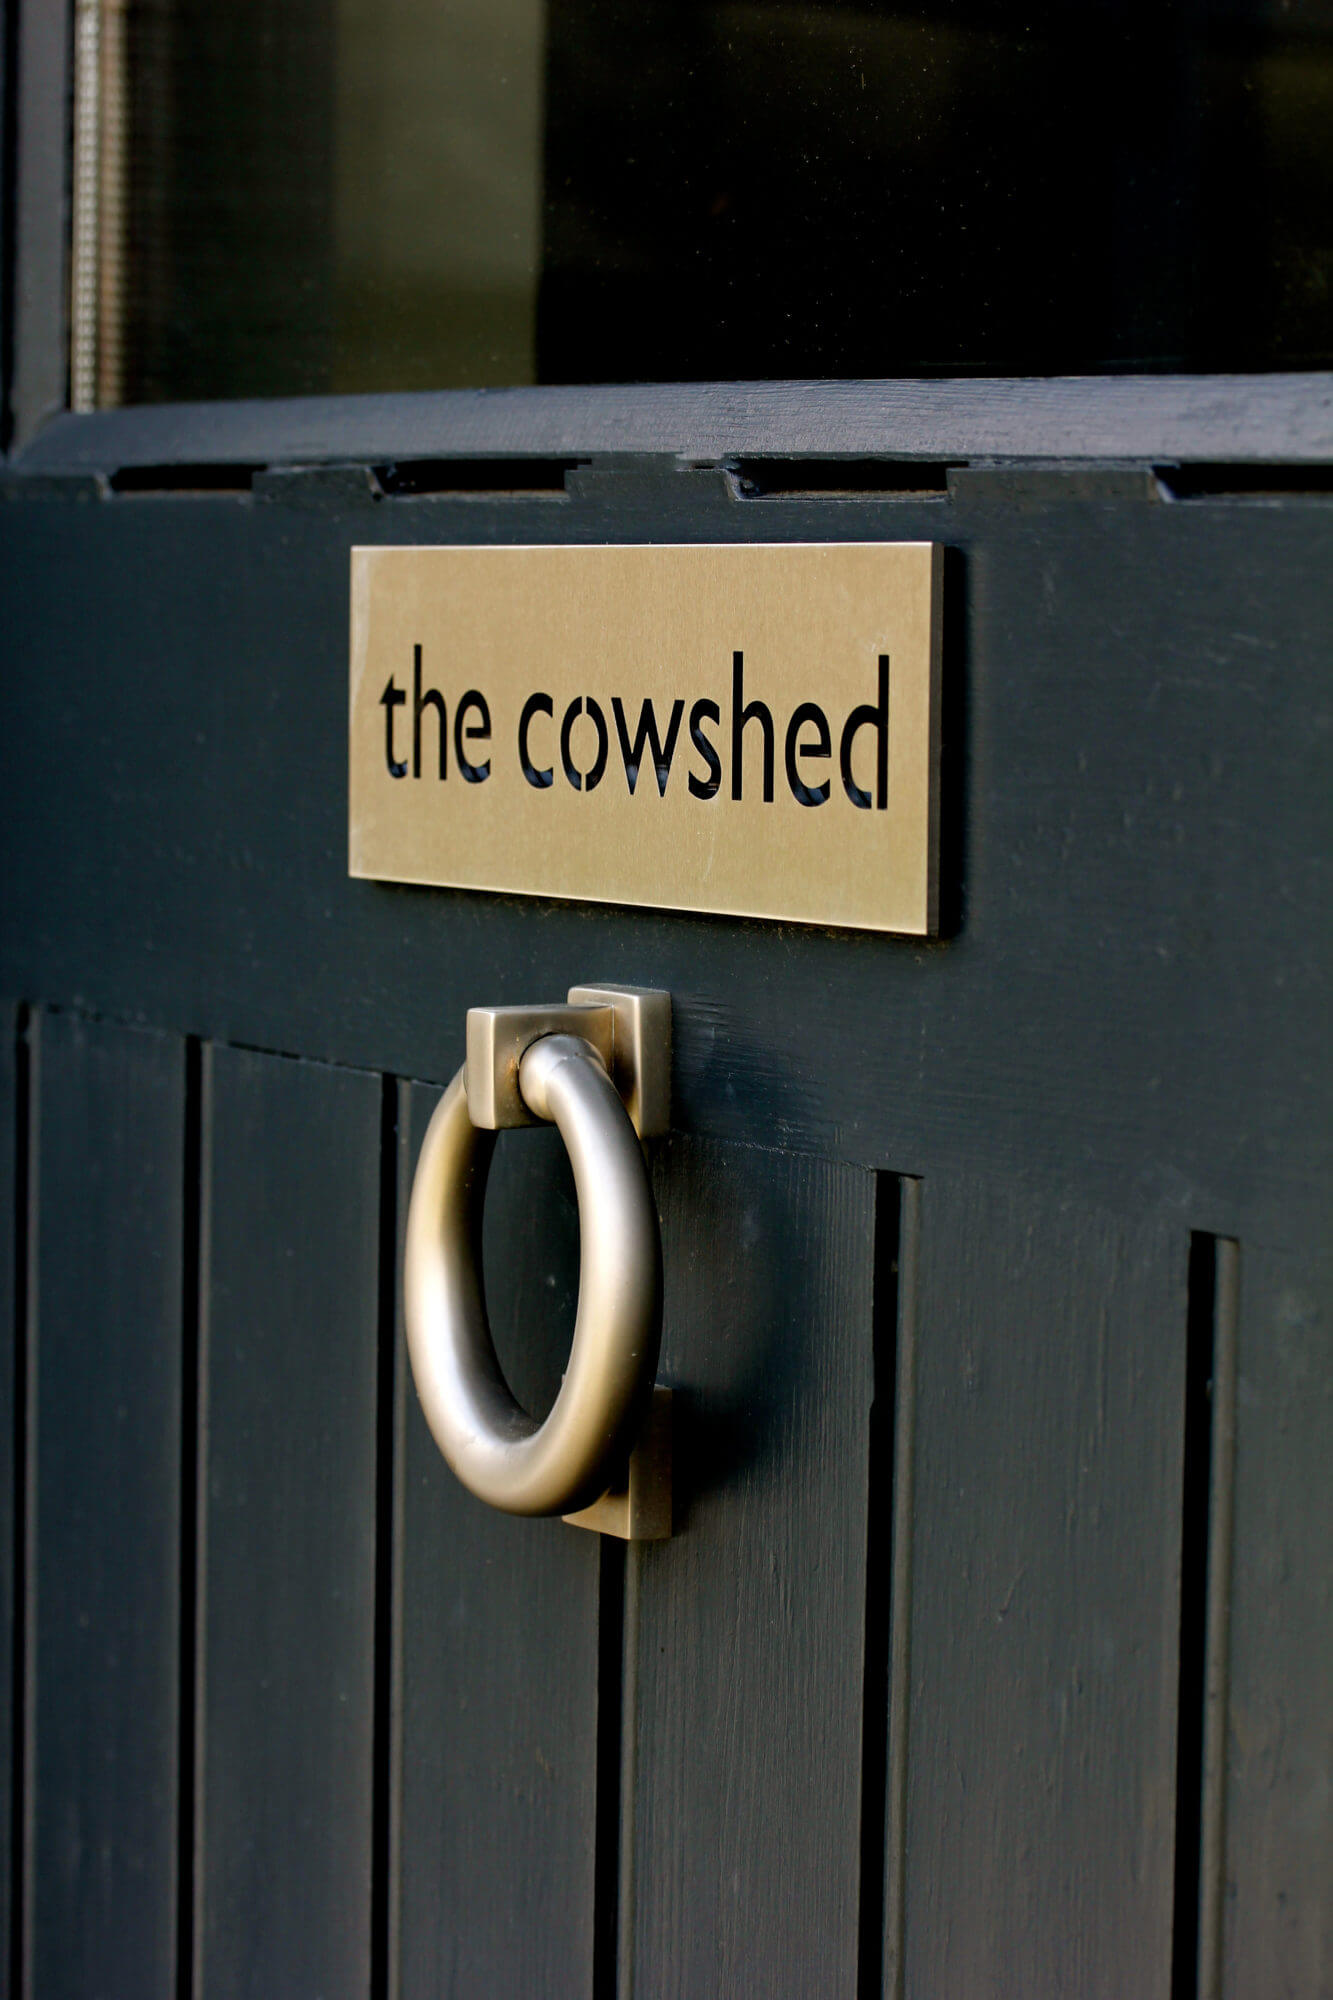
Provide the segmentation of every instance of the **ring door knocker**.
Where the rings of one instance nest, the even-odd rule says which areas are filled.
[[[467,1017],[466,1059],[435,1110],[423,1143],[409,1203],[404,1270],[405,1319],[414,1380],[432,1434],[455,1474],[475,1495],[500,1510],[522,1515],[553,1515],[627,1539],[655,1539],[670,1535],[670,1392],[655,1386],[661,1323],[661,1242],[641,1140],[666,1132],[669,1116],[671,1007],[668,993],[620,987],[574,987],[565,1006],[472,1008]],[[553,1407],[540,1425],[517,1404],[502,1373],[488,1325],[480,1267],[482,1209],[496,1131],[554,1121],[573,1167],[580,1226],[580,1294],[569,1362]]]

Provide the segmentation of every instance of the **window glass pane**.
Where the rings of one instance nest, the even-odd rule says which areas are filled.
[[[1333,366],[1333,0],[1060,0],[1022,7],[981,0],[846,5],[824,0],[170,0],[78,0],[72,378],[77,403],[556,382]]]
[[[333,389],[523,383],[536,381],[536,299],[540,264],[545,28],[538,0],[338,0],[332,256],[335,278]]]

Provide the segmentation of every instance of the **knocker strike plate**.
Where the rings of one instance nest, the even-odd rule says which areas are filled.
[[[351,577],[349,869],[366,878],[924,934],[936,929],[941,550],[930,544],[354,548]]]

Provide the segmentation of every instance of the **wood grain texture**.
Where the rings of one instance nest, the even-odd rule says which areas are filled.
[[[16,1251],[17,1197],[16,1178],[20,1161],[18,1065],[19,1010],[9,1001],[0,1003],[0,1974],[8,1975],[10,1965],[15,1769],[13,1754],[17,1492],[16,1488],[17,1286]]]
[[[586,1995],[592,1992],[600,1538],[553,1520],[526,1521],[494,1512],[461,1487],[442,1459],[422,1417],[405,1352],[406,1394],[401,1636],[402,1761],[397,1825],[402,2000],[487,2000],[498,1994]],[[539,1414],[558,1384],[561,1338],[567,1347],[577,1275],[566,1180],[546,1133],[507,1133],[498,1150],[486,1207],[487,1299],[498,1347],[516,1393]],[[406,1084],[401,1091],[402,1222],[412,1168],[438,1092]]]
[[[176,1920],[182,1240],[185,1062],[179,1039],[50,1013],[40,1021],[39,1143],[35,1155],[36,1271],[32,1294],[29,1402],[33,1420],[32,1647],[30,1810],[33,1847],[26,1990],[34,1994],[166,2000],[176,1992]]]
[[[1241,1243],[1234,1548],[1232,1578],[1221,1994],[1232,2000],[1260,1993],[1284,2000],[1325,2000],[1333,1991],[1333,1456],[1333,1262],[1328,1249],[1288,1240]]]
[[[1014,1161],[1058,1184],[1076,1146],[1081,1181],[1114,1204],[1134,1181],[1184,1204],[1184,1224],[1209,1229],[1219,1208],[1247,1228],[1309,1198],[1318,1104],[1300,1078],[1327,1078],[1328,973],[1310,915],[1323,896],[1330,773],[1325,635],[1333,612],[1333,508],[1318,500],[1174,505],[1091,491],[1087,474],[978,473],[948,501],[735,503],[717,476],[648,469],[602,476],[595,501],[244,502],[236,499],[9,503],[0,584],[16,654],[48,664],[0,687],[0,842],[44,866],[12,868],[0,917],[0,987],[88,998],[103,1012],[443,1082],[466,1006],[543,995],[590,976],[659,985],[675,994],[677,1128],[748,1142],[756,1137],[895,1171],[1006,1171]],[[957,934],[937,944],[354,882],[346,877],[346,685],[348,549],[352,541],[787,538],[936,537],[961,552],[962,588],[946,606],[946,749],[954,761]]]
[[[910,1710],[902,1990],[908,1996],[1032,1993],[1167,2000],[1170,1991],[1187,1237],[1151,1218],[1134,1223],[1008,1182],[927,1180],[921,1194]]]
[[[872,1370],[874,1187],[870,1175],[782,1154],[672,1139],[656,1162],[667,1280],[661,1379],[679,1385],[675,1413],[676,1538],[631,1547],[627,1600],[630,1654],[638,1669],[626,1689],[628,1855],[622,1916],[635,2000],[668,1995],[850,1995],[856,1991],[867,1470]]]
[[[933,457],[1034,455],[1044,458],[1324,459],[1333,454],[1333,376],[1290,375],[1019,380],[787,382],[556,387],[165,406],[58,418],[30,440],[19,462],[31,471],[112,470],[122,465],[237,461],[386,459],[489,454],[678,453],[690,458],[729,453],[833,454],[872,453]]]
[[[368,1988],[371,1897],[380,1095],[378,1078],[234,1049],[204,1050],[201,1419],[201,1654],[198,1704],[195,1977],[199,2000],[263,1994],[362,2000]]]
[[[903,2000],[905,1968],[903,1958],[907,1880],[907,1828],[912,1670],[912,1622],[917,1422],[917,1353],[919,1329],[921,1181],[904,1177],[899,1182],[897,1309],[894,1398],[891,1600],[885,1608],[889,1623],[888,1713],[884,1720],[886,1743],[886,1793],[883,1807],[880,1984],[884,2000]],[[873,1802],[865,1800],[862,1811],[873,1809]]]
[[[1328,1984],[1326,1839],[1309,1773],[1328,1768],[1325,1410],[1328,1324],[1281,1300],[1328,1297],[1314,1251],[1327,1238],[1329,761],[1327,635],[1333,611],[1333,507],[1316,496],[1169,504],[1140,470],[971,468],[947,496],[741,502],[721,471],[609,462],[569,480],[569,497],[378,499],[364,468],[267,477],[252,497],[97,499],[99,465],[342,450],[355,433],[315,406],[285,413],[143,412],[51,433],[50,472],[5,482],[0,597],[17,671],[0,680],[0,987],[207,1035],[442,1081],[456,1066],[468,1004],[557,998],[573,980],[622,978],[673,992],[677,1144],[722,1157],[756,1139],[776,1149],[763,1175],[798,1174],[777,1148],[923,1176],[915,1488],[921,1531],[894,1557],[918,1613],[892,1668],[910,1674],[910,1759],[889,1758],[906,1791],[900,1937],[908,2000],[972,1991],[1160,1994],[1169,1960],[1179,1393],[1186,1241],[1192,1228],[1240,1239],[1247,1283],[1240,1423],[1225,1946],[1229,2000],[1267,1992],[1272,1966],[1301,1994]],[[728,539],[938,538],[957,555],[945,644],[956,925],[938,944],[348,882],[346,868],[346,567],[352,542]],[[680,1387],[703,1384],[701,1463],[723,1467],[679,1545],[631,1559],[628,1595],[670,1577],[669,1654],[652,1657],[641,1611],[627,1633],[659,1711],[653,1778],[634,1782],[642,1726],[629,1730],[625,1788],[656,1872],[624,1875],[629,1968],[663,1980],[632,1921],[672,1938],[698,1828],[730,1841],[758,1815],[727,1771],[779,1781],[725,1703],[752,1670],[784,1715],[780,1647],[805,1610],[780,1592],[810,1525],[790,1467],[836,1401],[812,1417],[780,1377],[746,1380],[757,1314],[790,1332],[789,1301],[755,1293],[725,1176],[699,1172],[722,1223],[696,1216],[699,1328]],[[546,1734],[511,1720],[500,1795],[429,1664],[460,1657],[432,1573],[472,1562],[470,1515],[449,1513],[438,1464],[403,1502],[420,1632],[406,1656],[405,1827],[427,1822],[427,1862],[404,1890],[403,1969],[414,1995],[448,1978],[445,1847],[472,1886],[462,1793],[438,1806],[451,1756],[534,1867],[478,1903],[476,1965],[548,1968],[541,1946],[504,1931],[557,1901],[538,1797],[517,1788]],[[319,1850],[310,1895],[265,1871],[290,1806],[265,1792],[251,1580],[279,1651],[311,1616],[288,1559],[297,1521],[223,1491],[232,1586],[219,1672],[236,1672],[236,1822],[257,1825],[255,1941],[271,1988],[275,1901],[308,1912],[336,1892],[358,1966],[360,1890]],[[568,1584],[571,1626],[515,1527],[464,1600],[512,1634],[519,1658],[486,1661],[571,1743],[594,1734],[562,1676],[593,1651],[594,1583]],[[270,1203],[353,1173],[339,1144],[285,1155],[282,1120],[248,1126],[228,1199],[261,1307],[296,1283],[260,1259]],[[1301,457],[1297,435],[1265,400],[1208,384],[1189,391],[1207,456]],[[552,1786],[573,1916],[561,1946],[585,1987],[591,1750]],[[289,1226],[344,1340],[361,1195],[330,1221]],[[266,1388],[235,1364],[236,1489],[248,1452],[267,1496],[291,1439],[247,1414]],[[567,1266],[531,1244],[562,1212],[543,1196],[497,1278],[568,1302]],[[284,1749],[356,1791],[363,1745],[330,1760],[315,1660],[293,1698],[308,1736]],[[833,449],[796,393],[756,407],[753,449]],[[556,1671],[543,1678],[504,1589],[509,1564],[553,1621]],[[786,1797],[754,1836],[799,1844],[823,1811],[824,1772],[792,1806]],[[313,1630],[369,1635],[370,1616],[333,1614],[323,1542],[311,1527]],[[727,1947],[769,1921],[741,1875],[734,1908],[718,1875],[709,1891]],[[356,1451],[330,1505],[337,1532],[372,1522]],[[377,434],[406,454],[458,448],[430,437],[415,402]],[[554,449],[529,403],[512,406],[512,450]],[[524,1339],[504,1359],[548,1385],[559,1356]],[[852,1599],[845,1535],[811,1589]],[[816,1220],[848,1169],[801,1166]],[[776,1259],[790,1273],[808,1226],[793,1192]],[[1014,403],[1015,440],[1045,456],[1043,419]],[[229,1951],[240,1963],[247,1888],[236,1859]],[[686,419],[658,403],[667,452],[678,450]],[[761,1467],[742,1458],[750,1432],[779,1440]],[[1065,450],[1089,442],[1064,405]]]

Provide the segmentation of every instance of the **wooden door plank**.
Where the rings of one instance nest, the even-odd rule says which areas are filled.
[[[322,1995],[324,2000],[364,2000],[370,1977],[380,1125],[380,1081],[371,1075],[223,1047],[204,1049],[200,1536],[202,1541],[195,1939],[197,1995]]]
[[[1229,1710],[1225,1763],[1222,1993],[1234,2000],[1256,1994],[1313,1996],[1333,1993],[1333,1258],[1324,1244],[1246,1240],[1240,1242],[1234,1536],[1231,1568]]]
[[[18,1506],[16,1453],[19,1325],[17,1312],[19,1275],[18,1256],[19,1177],[26,1155],[26,1105],[20,1102],[19,1071],[27,1050],[20,1050],[21,1018],[18,1007],[0,1002],[0,1971],[11,1968],[11,1894],[13,1875],[14,1780],[16,1775],[13,1753],[15,1634],[16,1541]]]
[[[36,1151],[36,1270],[30,1305],[29,1407],[32,1414],[32,1643],[30,1819],[33,1856],[26,1985],[34,1995],[170,1996],[176,1991],[183,1180],[185,1108],[185,1046],[177,1038],[50,1013],[40,1022],[39,1135]]]
[[[523,1520],[497,1513],[472,1497],[451,1475],[427,1429],[400,1346],[405,1402],[399,1677],[403,1752],[395,1818],[401,1930],[399,1957],[402,2000],[493,2000],[497,1994],[592,1995],[594,1974],[594,1892],[597,1782],[600,1538],[553,1520]],[[507,1134],[497,1156],[486,1208],[487,1299],[496,1341],[516,1394],[537,1412],[559,1380],[557,1349],[571,1322],[575,1277],[567,1197],[545,1133]],[[400,1226],[405,1219],[412,1170],[438,1091],[406,1084],[400,1090]]]
[[[662,1379],[678,1385],[675,1440],[678,1531],[672,1542],[631,1547],[627,1589],[626,1852],[622,1893],[626,1968],[636,2000],[707,1993],[845,1996],[856,1991],[867,1482],[872,1372],[874,1177],[862,1171],[745,1147],[674,1139],[662,1150],[657,1176],[667,1268]]]
[[[921,1187],[910,1656],[908,1755],[903,1935],[888,1941],[889,1991],[911,1995],[1019,1993],[1168,2000],[1171,1979],[1187,1234],[1153,1220],[1127,1221],[1013,1184],[938,1180]]]

